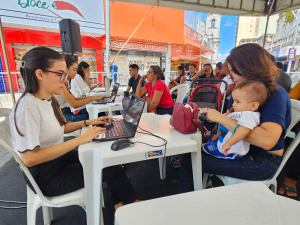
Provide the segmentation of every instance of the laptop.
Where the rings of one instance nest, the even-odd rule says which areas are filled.
[[[115,83],[114,85],[110,96],[102,99],[93,101],[92,103],[95,104],[99,104],[114,103],[118,92],[119,86],[120,86],[119,83]]]
[[[134,137],[145,105],[145,100],[144,100],[140,98],[135,95],[132,95],[127,109],[123,109],[127,111],[123,114],[123,119],[117,119],[113,121],[112,121],[110,126],[106,126],[105,134],[101,134],[96,138],[92,140],[96,141],[103,141],[114,140],[124,138],[130,138]]]

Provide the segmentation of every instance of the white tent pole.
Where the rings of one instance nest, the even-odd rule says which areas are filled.
[[[3,55],[5,63],[7,73],[9,82],[10,91],[13,103],[14,105],[16,101],[15,99],[14,90],[14,89],[11,76],[10,68],[8,60],[7,52],[6,49],[4,36],[2,24],[1,19],[1,15],[0,17],[0,34],[1,42],[3,53]]]
[[[105,88],[107,93],[111,92],[110,91],[110,62],[109,64],[111,54],[110,43],[110,0],[106,0],[106,21],[105,25],[106,35],[106,52],[105,57],[106,61],[105,66],[105,70],[106,74],[105,79]]]
[[[293,43],[292,48],[295,48],[296,42],[298,36],[299,22],[300,22],[298,17],[294,11],[292,11],[295,17],[296,21],[296,28],[294,32],[295,32],[294,35]],[[292,61],[289,61],[287,71],[287,73],[291,73],[290,72]]]

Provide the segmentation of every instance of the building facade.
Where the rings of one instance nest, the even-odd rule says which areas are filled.
[[[214,52],[213,56],[212,54],[210,59],[216,63],[218,60],[218,51],[220,43],[220,29],[221,19],[221,15],[217,14],[211,14],[207,13],[206,24],[206,34]]]

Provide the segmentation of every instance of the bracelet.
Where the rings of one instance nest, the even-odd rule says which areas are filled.
[[[89,125],[86,124],[86,120],[84,120],[84,125],[87,126]]]
[[[236,130],[239,126],[239,124],[237,124],[234,128],[232,132],[232,136],[234,134]]]

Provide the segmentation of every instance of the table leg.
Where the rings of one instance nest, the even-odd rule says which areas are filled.
[[[166,179],[166,168],[167,158],[165,157],[160,157],[162,158],[158,158],[159,163],[160,177],[162,180]]]
[[[202,138],[200,134],[195,133],[192,137],[197,143],[197,152],[193,152],[191,153],[192,167],[193,172],[194,188],[195,192],[197,190],[201,190],[202,188],[202,165],[201,152]]]
[[[83,167],[84,175],[85,188],[86,210],[87,224],[90,225],[96,225],[100,224],[101,225],[101,220],[100,222],[102,211],[102,206],[101,208],[102,199],[101,201],[102,195],[102,166],[98,163],[90,163],[93,162],[93,156],[92,151],[88,153],[83,154],[79,157],[81,163]]]

